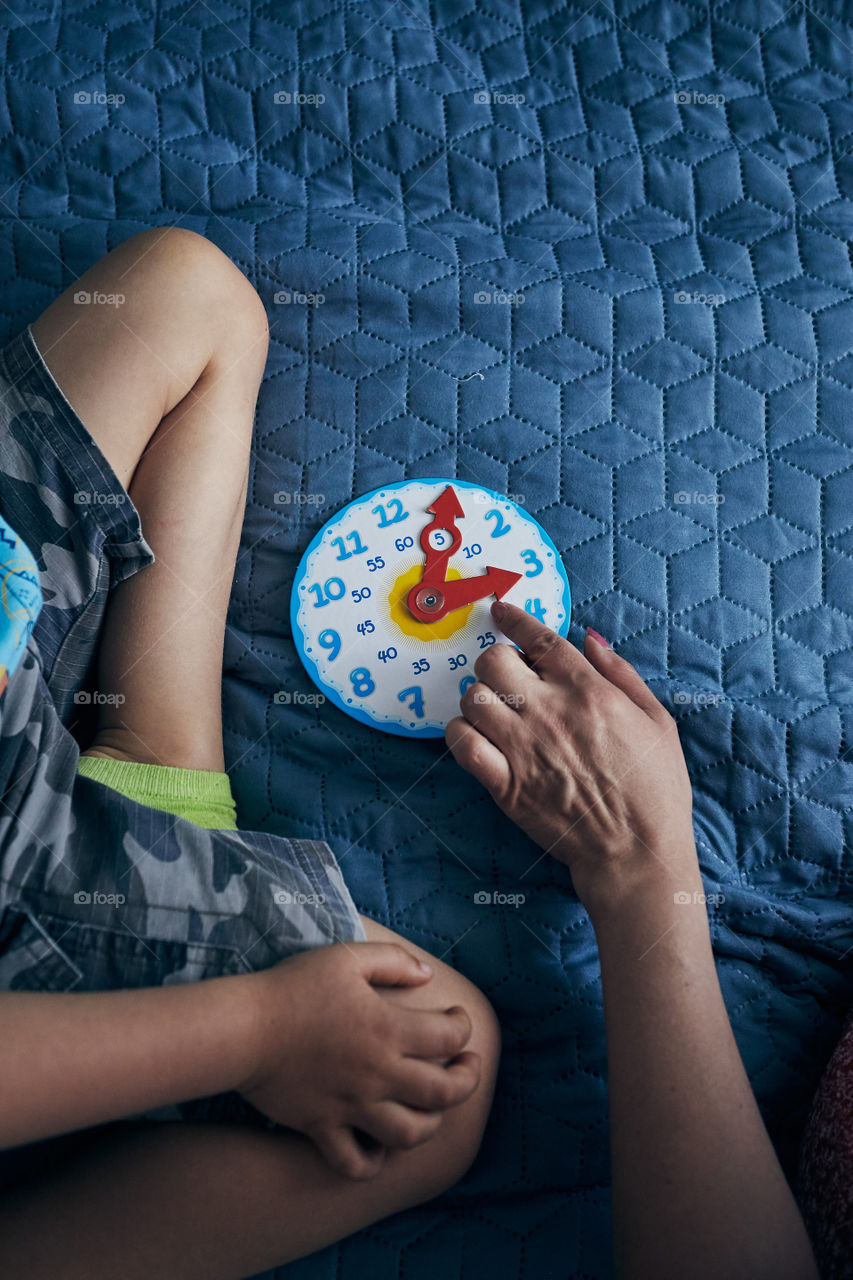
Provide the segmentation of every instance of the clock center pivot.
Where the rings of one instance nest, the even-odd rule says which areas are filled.
[[[431,587],[422,583],[422,565],[415,565],[402,573],[391,586],[388,597],[390,609],[390,619],[402,633],[424,643],[447,640],[465,627],[474,605],[461,608],[451,613],[442,613],[444,605],[437,606],[432,614],[424,612],[421,619],[416,619],[407,603],[410,593],[424,590],[428,593],[441,592],[445,595],[444,584]],[[459,571],[450,566],[447,581],[452,581],[461,577]]]
[[[426,586],[420,588],[414,595],[414,602],[418,609],[424,613],[433,614],[440,612],[443,607],[445,599],[444,593],[437,586]]]

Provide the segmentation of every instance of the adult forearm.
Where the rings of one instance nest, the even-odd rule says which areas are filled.
[[[235,1088],[251,1071],[257,1020],[250,975],[169,987],[117,992],[66,994],[9,992],[0,994],[0,1080],[0,1147],[14,1145],[140,1113],[167,1104]]]
[[[608,1055],[615,1248],[619,1273],[626,1278],[728,1277],[732,1280],[806,1280],[817,1275],[805,1229],[763,1123],[733,1037],[714,966],[706,910],[697,873],[695,883],[683,886],[665,882],[637,892],[627,909],[600,914],[595,923],[601,959]],[[674,890],[689,894],[689,903],[674,901]]]

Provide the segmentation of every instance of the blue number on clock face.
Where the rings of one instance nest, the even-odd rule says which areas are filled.
[[[341,561],[351,558],[353,556],[366,553],[368,549],[362,542],[358,531],[357,530],[340,537],[336,537],[331,540],[333,545],[338,546],[339,552],[337,559]],[[345,546],[345,541],[349,541],[353,544],[352,550],[348,550]]]
[[[424,705],[423,692],[421,686],[413,686],[398,692],[398,700],[405,703],[407,698],[412,699],[407,704],[419,719],[424,717]]]
[[[472,675],[467,675],[462,678],[459,684],[460,697],[470,685],[476,683],[476,677]]]
[[[403,510],[403,503],[398,499],[394,498],[384,504],[380,503],[372,509],[372,513],[379,515],[378,528],[384,528],[407,519],[409,513]],[[387,514],[394,509],[394,515]]]
[[[543,563],[532,549],[528,549],[521,552],[521,560],[532,567],[525,571],[525,576],[530,577],[537,576],[543,571]]]
[[[528,598],[525,602],[525,611],[532,616],[541,622],[545,623],[546,614],[547,610],[543,607],[539,598],[532,599]]]
[[[350,673],[350,679],[353,689],[354,694],[358,697],[367,697],[374,692],[376,686],[368,669],[363,667],[354,668]]]
[[[309,590],[316,593],[316,599],[314,607],[320,607],[327,605],[333,601],[341,599],[345,592],[345,586],[342,580],[336,576],[326,580],[324,584],[311,584]]]
[[[511,526],[504,518],[498,509],[491,509],[485,514],[484,521],[487,521],[493,518],[495,519],[495,527],[491,534],[492,538],[502,537],[510,532]]]
[[[318,637],[318,642],[321,647],[329,651],[329,662],[334,661],[340,652],[341,646],[341,641],[339,633],[332,629],[326,629],[321,631]]]

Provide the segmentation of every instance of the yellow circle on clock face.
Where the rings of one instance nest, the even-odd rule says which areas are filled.
[[[409,611],[406,602],[410,589],[421,581],[423,570],[422,565],[415,565],[396,579],[388,595],[391,621],[406,635],[425,642],[448,639],[466,626],[474,605],[470,604],[447,614],[443,619],[426,623],[416,620]],[[453,567],[449,567],[445,579],[449,581],[463,578],[461,572]]]

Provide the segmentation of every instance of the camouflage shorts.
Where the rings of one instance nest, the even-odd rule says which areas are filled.
[[[0,704],[0,989],[78,991],[152,986],[257,970],[311,946],[364,939],[363,927],[330,848],[325,843],[254,832],[207,830],[136,802],[76,772],[85,726],[81,718],[109,589],[153,561],[137,512],[108,463],[57,386],[27,329],[0,351],[0,513],[30,549],[38,567],[44,604]]]

